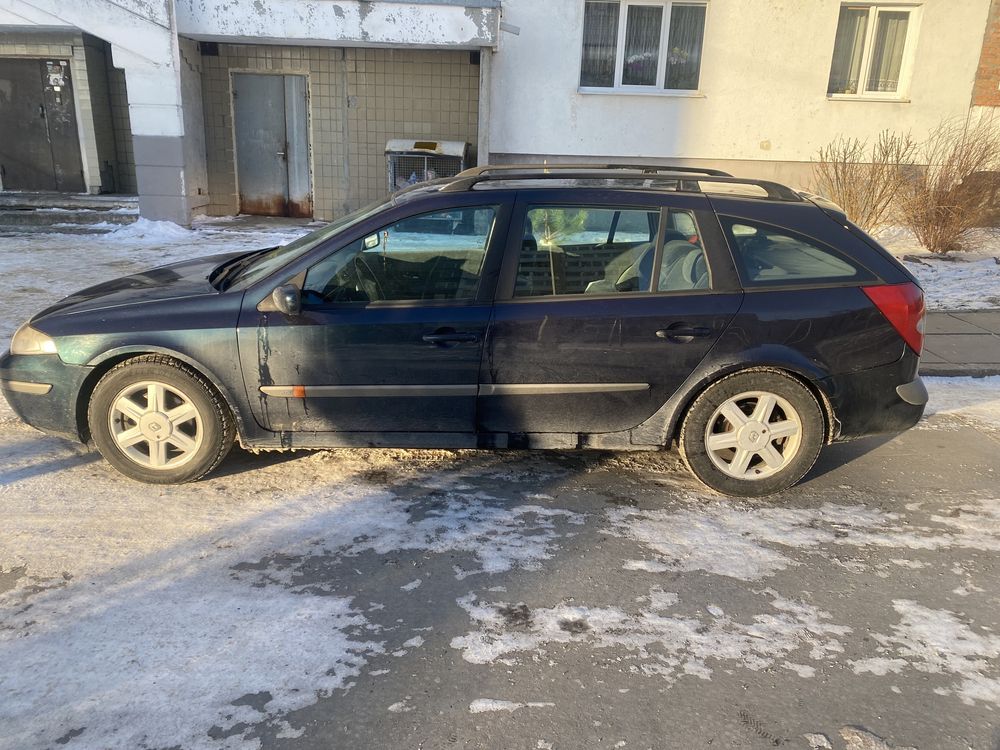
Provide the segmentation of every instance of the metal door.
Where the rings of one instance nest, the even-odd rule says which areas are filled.
[[[308,155],[306,80],[304,76],[293,75],[241,74],[233,75],[233,86],[237,167],[241,213],[277,216],[312,217],[312,205]]]
[[[76,192],[83,192],[85,188],[68,60],[5,59],[0,61],[0,177],[3,189]]]

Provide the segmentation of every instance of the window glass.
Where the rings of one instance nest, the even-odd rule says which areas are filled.
[[[861,76],[861,71],[869,12],[868,8],[853,8],[844,6],[841,9],[828,88],[828,94],[857,94]]]
[[[666,70],[664,87],[668,89],[683,90],[697,90],[699,86],[701,57],[703,44],[706,9],[705,5],[684,5],[674,4],[671,9],[668,45],[666,53]]]
[[[663,8],[659,6],[637,5],[628,5],[627,10],[627,19],[625,39],[622,81],[623,85],[641,85],[652,86],[656,84],[659,59],[660,32],[662,24]]]
[[[585,87],[659,87],[672,90],[698,90],[704,37],[706,10],[706,3],[657,1],[634,2],[609,2],[586,0],[584,7],[583,45],[580,86]],[[666,23],[666,40],[662,37]]]
[[[614,209],[578,206],[531,207],[526,219],[514,293],[515,297],[555,295],[608,294],[649,291],[653,257],[659,222],[659,209]]]
[[[620,6],[618,2],[593,2],[588,1],[585,5],[583,43],[583,52],[581,76],[581,87],[610,87],[614,86],[616,52]]]
[[[878,15],[871,66],[867,87],[868,91],[883,92],[898,92],[899,80],[902,66],[904,47],[907,35],[909,16],[909,12],[896,12],[882,11]]]
[[[790,284],[809,282],[869,281],[874,279],[871,273],[859,267],[831,248],[822,246],[799,235],[767,225],[724,218],[723,223],[729,232],[732,244],[737,255],[744,284],[753,285]]]
[[[706,257],[693,214],[687,211],[671,210],[667,227],[664,234],[664,243],[657,284],[657,291],[666,292],[687,291],[710,288],[710,275]]]
[[[408,218],[386,227],[339,250],[308,270],[303,290],[303,303],[307,305],[354,302],[437,300],[472,300],[476,296],[485,255],[496,217],[496,207],[477,206],[430,213]]]

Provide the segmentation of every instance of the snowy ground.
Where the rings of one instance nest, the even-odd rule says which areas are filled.
[[[683,472],[675,455],[356,450],[253,457],[237,450],[209,480],[182,487],[151,487],[124,481],[93,453],[31,430],[0,405],[0,748],[387,748],[404,747],[577,748],[718,747],[994,749],[1000,708],[1000,379],[930,379],[932,414],[919,428],[893,440],[874,439],[827,449],[806,483],[780,497],[746,503],[706,493]],[[186,231],[141,225],[120,236],[0,239],[2,333],[53,298],[111,275],[208,252],[276,244],[296,233],[198,232],[194,248]],[[68,269],[64,255],[72,250],[87,260]]]
[[[941,256],[926,252],[909,230],[895,228],[882,232],[878,237],[880,242],[902,261],[920,282],[926,294],[928,308],[934,310],[1000,309],[1000,229],[977,230],[971,235],[967,249]]]

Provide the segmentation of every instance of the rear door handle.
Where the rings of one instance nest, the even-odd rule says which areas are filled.
[[[474,343],[478,342],[480,338],[478,334],[465,332],[448,332],[446,333],[440,333],[426,334],[422,336],[422,340],[427,343],[436,345],[464,343]]]
[[[659,338],[668,340],[677,343],[687,343],[691,341],[695,338],[701,338],[711,335],[711,329],[707,327],[693,326],[682,323],[675,323],[665,329],[657,330],[655,335]]]

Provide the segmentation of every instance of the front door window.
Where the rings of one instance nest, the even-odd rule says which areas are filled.
[[[307,306],[352,302],[469,301],[476,299],[486,251],[494,228],[497,209],[491,205],[446,210],[409,217],[372,233],[327,257],[308,271],[303,290],[303,301]]]

